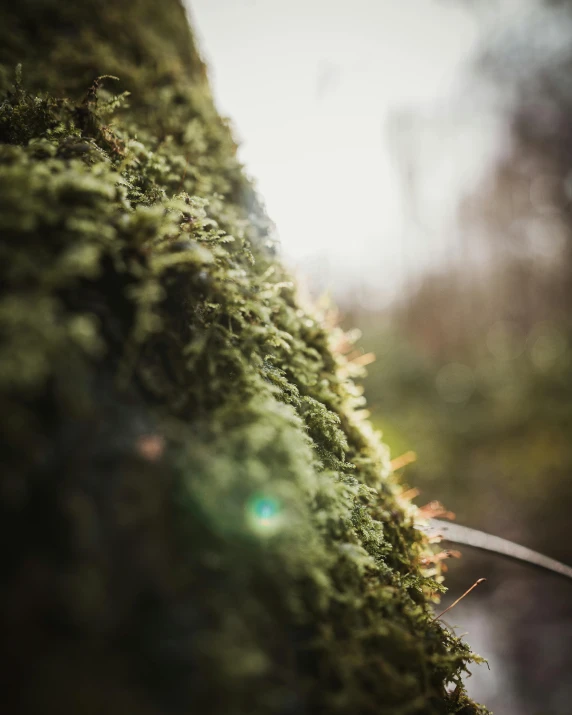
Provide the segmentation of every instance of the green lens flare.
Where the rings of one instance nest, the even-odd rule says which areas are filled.
[[[274,533],[280,527],[282,514],[282,510],[280,502],[276,498],[266,495],[256,494],[247,502],[247,518],[251,528],[259,533]]]

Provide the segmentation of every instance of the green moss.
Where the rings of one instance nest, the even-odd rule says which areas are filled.
[[[0,11],[0,51],[4,92],[0,108],[0,411],[4,463],[1,502],[4,633],[22,711],[86,712],[137,713],[199,711],[228,714],[344,713],[479,713],[464,695],[459,678],[472,657],[466,646],[431,619],[427,601],[442,587],[418,566],[428,547],[413,525],[415,510],[405,505],[391,476],[386,451],[360,417],[361,395],[349,378],[353,366],[331,348],[340,335],[300,305],[289,277],[277,259],[272,227],[239,164],[230,130],[214,109],[205,74],[177,2],[24,2]]]

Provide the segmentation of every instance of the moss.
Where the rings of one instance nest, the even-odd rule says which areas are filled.
[[[344,713],[485,713],[466,699],[459,678],[472,658],[467,647],[431,618],[428,601],[442,586],[418,565],[429,548],[413,525],[416,512],[401,499],[383,447],[360,416],[361,396],[351,380],[352,364],[332,347],[342,336],[301,305],[290,279],[277,258],[272,226],[239,164],[230,128],[215,112],[206,77],[178,2],[24,2],[0,9],[0,53],[3,94],[0,109],[0,411],[4,464],[1,496],[3,637],[12,656],[9,673],[19,711],[141,713],[199,711],[230,714]]]

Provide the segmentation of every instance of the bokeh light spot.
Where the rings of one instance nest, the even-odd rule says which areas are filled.
[[[566,339],[560,330],[548,323],[538,323],[532,331],[528,340],[531,359],[536,368],[542,371],[551,369],[564,355],[567,349],[567,344]]]
[[[246,508],[247,518],[248,522],[252,529],[258,533],[265,534],[275,533],[281,526],[283,518],[283,511],[282,506],[279,500],[271,496],[262,494],[255,494],[249,500]]]

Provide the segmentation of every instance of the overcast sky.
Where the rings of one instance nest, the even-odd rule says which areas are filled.
[[[393,291],[403,276],[446,252],[449,214],[460,183],[480,168],[492,133],[486,121],[454,127],[454,120],[441,127],[433,118],[425,128],[426,116],[446,118],[451,95],[458,94],[459,77],[475,47],[478,31],[475,18],[455,3],[420,0],[191,0],[191,11],[209,68],[219,109],[231,118],[242,145],[240,156],[257,185],[281,238],[287,260],[338,285],[362,286],[370,284]],[[394,120],[390,131],[386,120],[402,108],[414,108],[406,116],[413,117],[416,159],[425,163],[419,192],[431,209],[428,215],[429,226],[418,232],[413,225],[395,163],[395,150],[407,153],[408,133],[397,142],[401,120]]]

